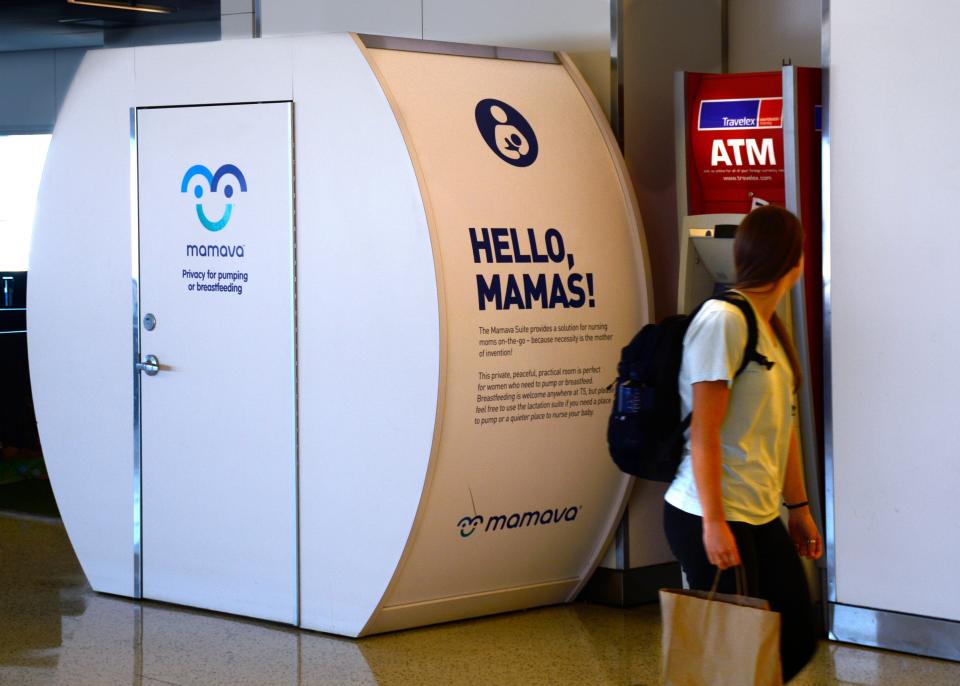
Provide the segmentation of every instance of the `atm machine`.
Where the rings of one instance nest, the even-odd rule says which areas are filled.
[[[769,203],[782,205],[799,216],[804,228],[805,274],[782,305],[781,317],[791,328],[807,382],[800,389],[800,437],[806,465],[805,474],[814,516],[822,530],[823,523],[820,497],[822,446],[822,290],[820,186],[821,74],[820,69],[785,66],[778,72],[742,74],[709,74],[683,73],[676,75],[675,98],[678,125],[684,132],[677,150],[677,172],[687,183],[678,183],[678,209],[680,236],[680,271],[678,285],[678,310],[688,312],[711,293],[735,280],[732,249],[734,231],[741,218],[754,207]]]
[[[675,79],[675,108],[679,259],[678,312],[689,312],[705,299],[736,281],[732,247],[735,230],[742,218],[753,208],[768,203],[782,205],[798,215],[804,227],[805,274],[782,305],[781,318],[792,330],[806,381],[800,391],[800,435],[805,464],[806,483],[815,519],[823,532],[821,493],[822,455],[822,305],[820,175],[820,69],[784,66],[779,72],[732,74],[677,73]],[[601,597],[628,604],[655,600],[658,586],[679,583],[679,571],[662,532],[662,498],[667,485],[638,479],[613,546],[607,552],[593,597]]]

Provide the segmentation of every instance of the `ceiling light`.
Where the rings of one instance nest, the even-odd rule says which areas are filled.
[[[148,13],[165,14],[177,12],[176,8],[151,5],[127,3],[120,0],[67,0],[67,4],[111,9],[124,10]]]

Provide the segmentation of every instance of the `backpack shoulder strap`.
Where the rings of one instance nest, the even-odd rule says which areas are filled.
[[[733,291],[727,291],[713,298],[736,306],[743,314],[747,322],[748,335],[741,363],[734,376],[735,378],[741,374],[750,362],[754,361],[763,366],[768,370],[774,366],[774,362],[758,352],[757,347],[759,335],[758,325],[752,305],[741,295]]]
[[[698,314],[705,303],[709,300],[719,300],[730,303],[739,309],[743,314],[747,323],[748,335],[740,365],[735,373],[734,378],[740,375],[752,360],[769,370],[774,366],[773,362],[757,351],[759,332],[756,317],[751,304],[739,293],[729,290],[721,294],[709,298],[698,305],[688,316],[690,321]],[[686,415],[682,421],[679,430],[681,436],[689,427],[692,420],[692,412]]]

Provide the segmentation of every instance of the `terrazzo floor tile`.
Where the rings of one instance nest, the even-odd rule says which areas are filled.
[[[355,640],[302,631],[281,625],[150,602],[140,602],[94,593],[86,583],[60,521],[0,515],[0,686],[425,686],[654,686],[659,683],[660,622],[656,605],[623,610],[579,603],[470,620]],[[792,686],[957,686],[960,682],[960,664],[823,641],[813,662],[792,682]]]

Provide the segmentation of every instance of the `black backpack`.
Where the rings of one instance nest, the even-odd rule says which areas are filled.
[[[691,423],[691,414],[681,419],[681,403],[678,380],[683,354],[683,340],[690,323],[702,307],[702,302],[690,315],[671,315],[659,323],[645,325],[622,351],[615,386],[615,393],[607,434],[609,449],[615,463],[622,471],[644,479],[666,482],[672,481],[681,460],[684,444],[684,433]],[[747,319],[748,335],[743,357],[735,377],[741,373],[752,360],[770,369],[774,363],[757,352],[758,331],[756,318],[749,302],[741,295],[730,290],[709,299],[721,300],[737,306]]]

